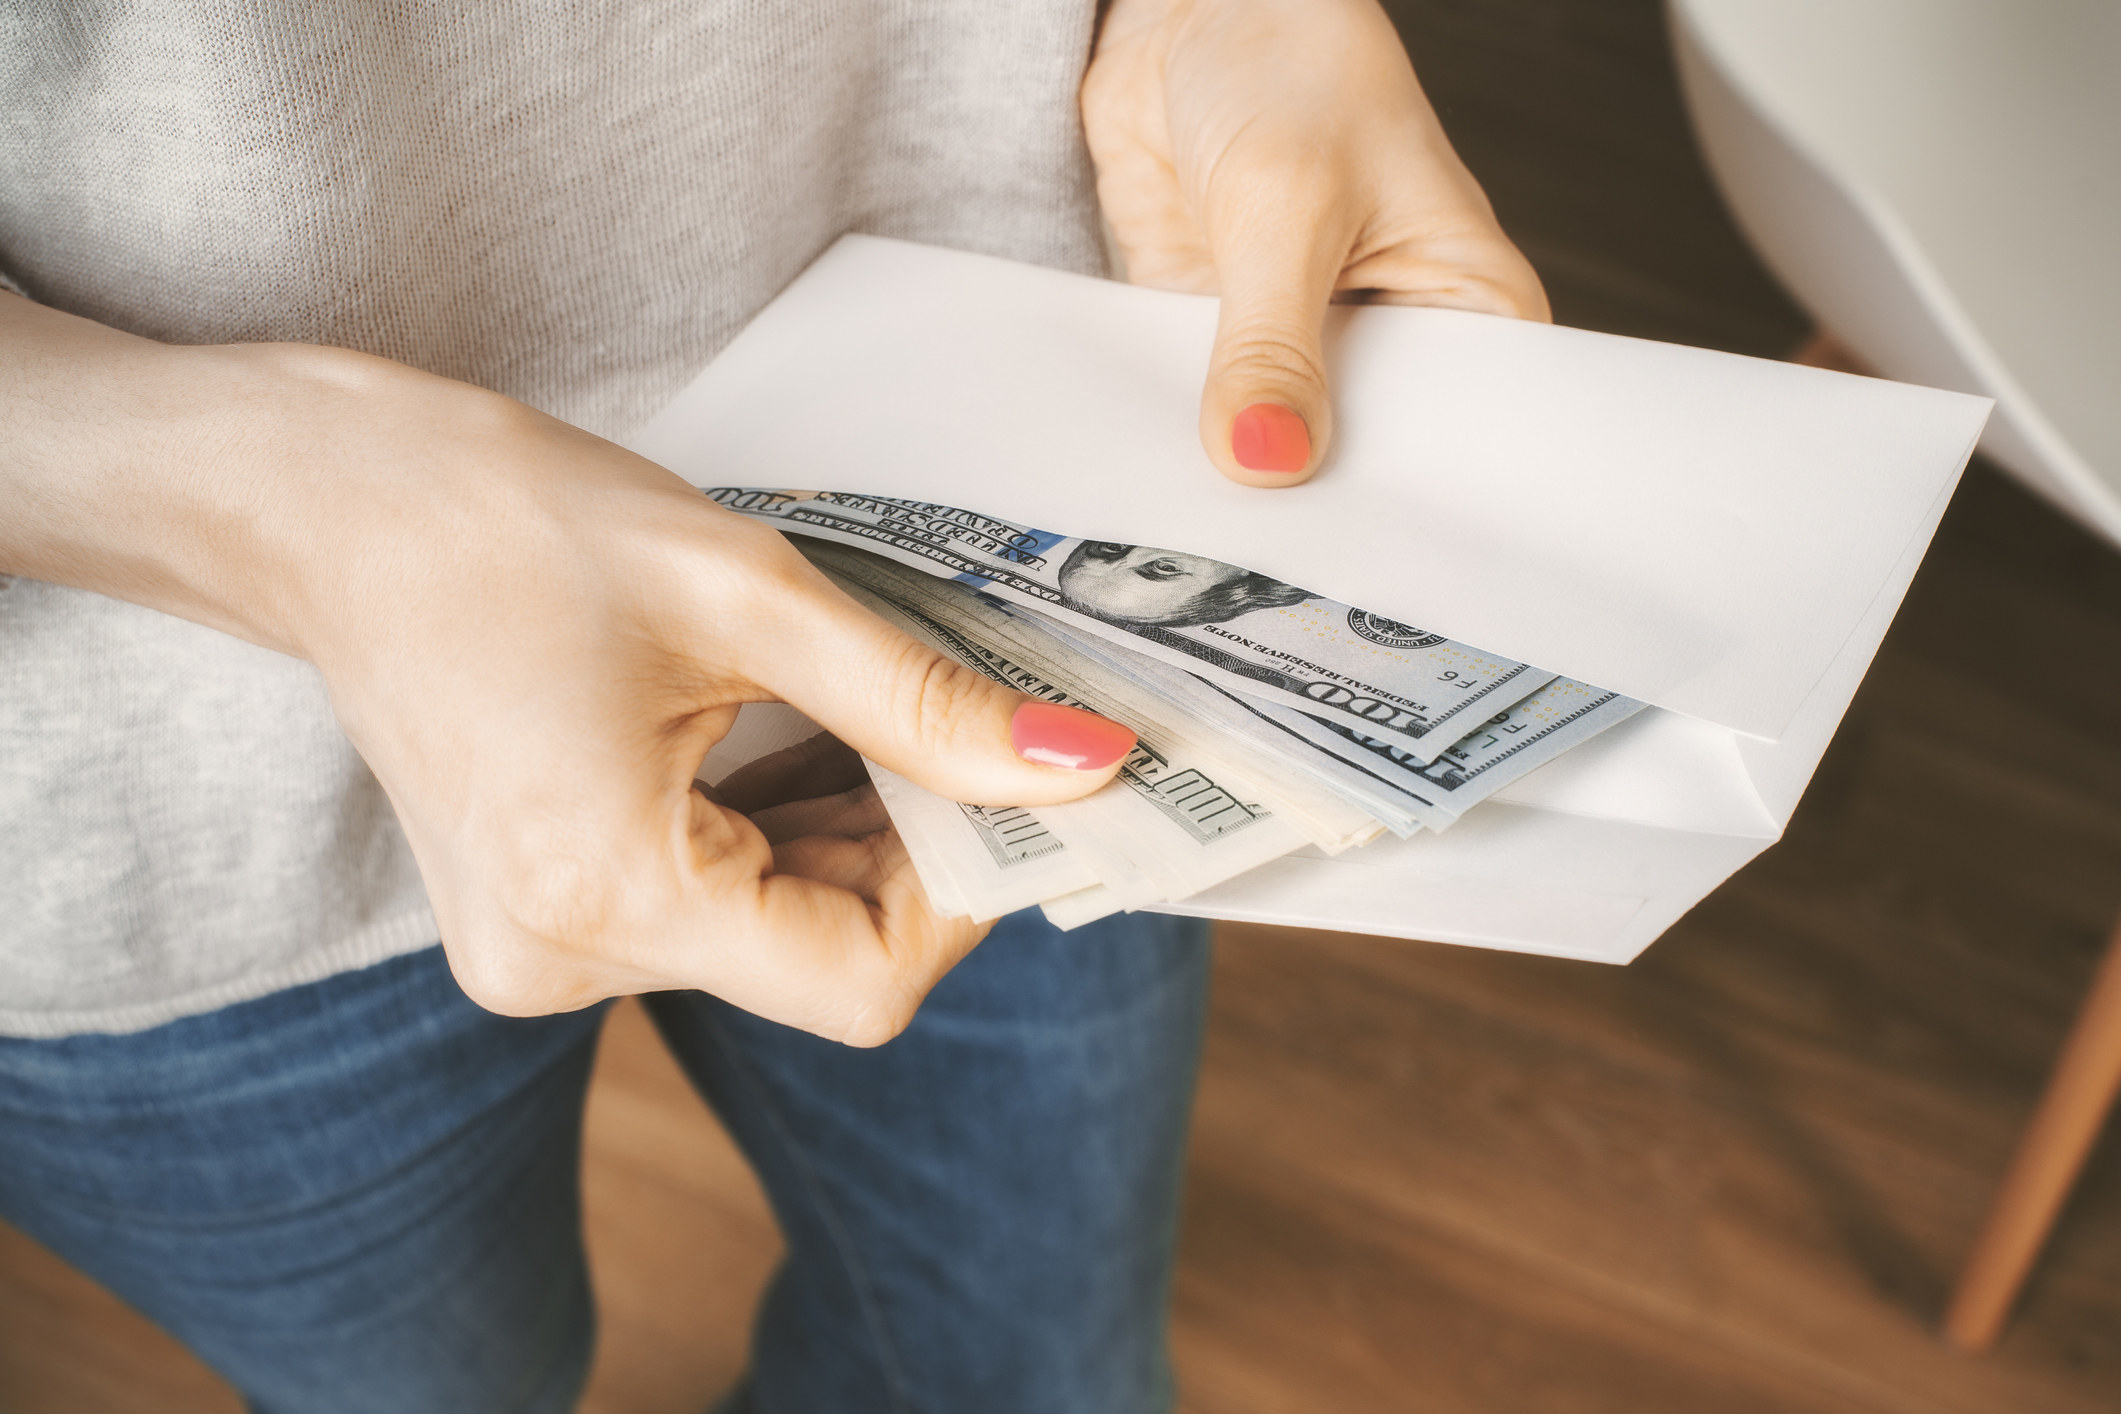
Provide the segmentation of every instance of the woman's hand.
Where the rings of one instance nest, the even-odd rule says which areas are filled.
[[[1536,319],[1550,317],[1537,276],[1500,229],[1482,192],[1454,153],[1419,86],[1397,34],[1374,0],[1113,0],[1082,90],[1082,109],[1103,209],[1134,283],[1221,295],[1221,314],[1201,409],[1202,444],[1225,475],[1252,486],[1291,486],[1316,471],[1331,439],[1331,412],[1319,339],[1325,307],[1336,290],[1394,303],[1442,305]]]
[[[694,788],[706,801],[747,818],[771,849],[773,874],[810,881],[850,892],[891,923],[894,951],[913,964],[902,976],[886,979],[884,1002],[872,1019],[883,1037],[900,1030],[930,986],[984,936],[989,924],[961,918],[940,918],[929,908],[904,844],[891,822],[858,754],[826,733],[746,765],[713,788],[695,781]],[[788,941],[798,950],[815,940],[800,933]]]
[[[417,857],[457,979],[483,1006],[520,1015],[578,1008],[607,996],[668,988],[702,988],[769,1018],[860,1045],[888,1039],[983,930],[933,914],[872,798],[851,794],[845,753],[823,777],[763,762],[718,803],[691,788],[696,767],[746,701],[788,701],[864,754],[941,793],[972,802],[1034,804],[1077,798],[1109,780],[1133,737],[1114,723],[1029,701],[905,638],[839,592],[772,530],[720,509],[667,470],[506,398],[360,354],[290,345],[171,349],[0,294],[0,569],[131,599],[310,659],[322,672],[341,722],[388,792]]]

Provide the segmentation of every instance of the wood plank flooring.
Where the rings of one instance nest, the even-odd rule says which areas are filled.
[[[1626,969],[1323,934],[1226,928],[1195,1136],[1174,1330],[1187,1414],[2088,1414],[2121,1408],[2121,1134],[2103,1142],[1999,1349],[1968,1358],[1932,1336],[1945,1292],[2121,902],[2121,559],[1977,464],[1788,836]],[[1721,211],[1688,137],[1651,0],[1410,0],[1392,6],[1455,141],[1544,275],[1567,322],[1772,355],[1794,348],[1809,326],[1750,259]],[[630,1007],[609,1027],[588,1116],[587,1221],[605,1328],[589,1414],[694,1414],[740,1367],[746,1314],[777,1246],[755,1184]],[[221,1414],[237,1402],[182,1351],[24,1238],[0,1229],[0,1414]]]

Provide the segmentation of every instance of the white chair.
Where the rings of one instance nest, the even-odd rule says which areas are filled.
[[[1988,395],[1997,402],[1981,448],[2012,474],[2099,534],[2121,546],[2121,5],[2111,0],[1670,0],[1669,11],[1683,89],[1709,163],[1733,212],[1759,253],[1831,340],[1886,377]],[[2121,1086],[2121,926],[1960,1280],[1945,1326],[1952,1340],[1973,1350],[1992,1343]]]
[[[1672,0],[1671,13],[1682,82],[1703,146],[1730,205],[1763,258],[1823,327],[1885,376],[1987,395],[1998,400],[1982,450],[2074,517],[2121,545],[2121,82],[2121,7],[2110,0]]]

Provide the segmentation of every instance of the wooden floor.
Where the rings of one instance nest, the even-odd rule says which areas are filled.
[[[1187,1411],[1206,1414],[2088,1414],[2121,1408],[2121,1143],[2108,1136],[2000,1348],[1967,1358],[1932,1337],[1945,1291],[2121,900],[2121,559],[1977,465],[1787,837],[1626,970],[1330,935],[1226,929],[1197,1124],[1175,1327]],[[1654,7],[1645,0],[1439,1],[1394,7],[1449,127],[1574,323],[1762,353],[1791,349],[1807,329],[1730,232],[1686,136]],[[775,1239],[748,1175],[629,1008],[613,1021],[593,1095],[587,1173],[592,1249],[606,1321],[592,1414],[693,1414],[738,1368],[747,1308],[774,1257]],[[190,1414],[238,1407],[189,1357],[23,1239],[0,1230],[0,1410],[8,1414]]]

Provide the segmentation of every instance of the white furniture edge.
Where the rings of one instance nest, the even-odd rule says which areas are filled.
[[[1805,144],[1716,52],[1695,19],[1691,0],[1671,0],[1668,11],[1681,84],[1718,186],[1762,258],[1810,313],[1864,359],[1895,377],[1992,397],[1998,402],[1981,447],[2053,504],[2121,545],[2121,503],[1994,352],[1904,220],[1864,182]],[[1802,234],[1764,208],[1763,187],[1788,192],[1828,193],[1843,203],[1839,210],[1814,207],[1818,219]],[[1850,312],[1870,310],[1898,302],[1898,318],[1850,318]],[[1724,174],[1742,168],[1761,180],[1744,186]],[[1925,324],[1937,335],[1932,341],[1908,336]],[[1825,298],[1821,291],[1848,291],[1841,298]]]

